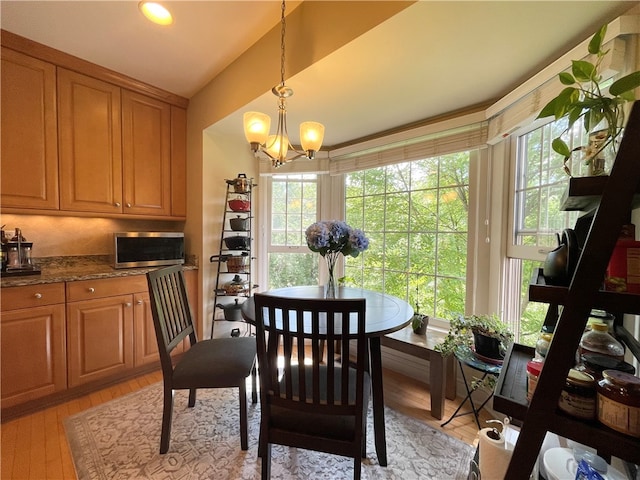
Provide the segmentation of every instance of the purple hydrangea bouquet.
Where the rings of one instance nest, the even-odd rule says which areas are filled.
[[[362,230],[350,227],[345,221],[322,221],[314,223],[306,229],[306,238],[307,244],[310,250],[318,253],[324,257],[327,263],[329,277],[327,285],[327,297],[334,297],[336,284],[335,275],[335,264],[340,254],[346,256],[357,257],[360,253],[367,249],[369,245],[369,241]]]

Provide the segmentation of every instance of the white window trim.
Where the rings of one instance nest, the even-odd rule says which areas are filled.
[[[318,175],[317,181],[318,203],[318,220],[344,218],[344,176],[329,176],[326,170],[322,171],[310,167],[318,167],[310,162],[300,161],[294,161],[275,171],[262,175],[261,186],[259,190],[259,199],[256,222],[257,226],[257,276],[258,292],[267,291],[269,266],[268,261],[269,252],[296,253],[309,253],[308,246],[291,246],[271,247],[269,240],[271,228],[272,194],[272,174],[285,174],[314,173]],[[322,256],[318,255],[319,269],[319,285],[327,281],[327,271],[325,263],[320,260]],[[337,266],[340,275],[341,263]],[[301,164],[301,168],[296,167],[296,163]]]
[[[548,253],[554,247],[549,247],[522,245],[516,244],[514,238],[516,214],[516,196],[515,187],[517,171],[518,138],[549,122],[546,118],[544,121],[540,120],[533,122],[526,128],[519,129],[512,134],[509,139],[508,146],[509,155],[508,157],[509,169],[507,231],[506,232],[506,256],[510,258],[518,258],[539,261],[543,261]]]

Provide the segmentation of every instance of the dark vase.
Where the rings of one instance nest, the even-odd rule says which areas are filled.
[[[429,321],[429,317],[426,315],[418,314],[414,314],[414,316],[412,319],[412,326],[414,333],[421,335],[425,335],[426,333]]]
[[[499,360],[504,359],[505,353],[501,347],[501,341],[497,338],[487,336],[479,332],[473,332],[474,340],[475,352],[479,355],[487,358]]]

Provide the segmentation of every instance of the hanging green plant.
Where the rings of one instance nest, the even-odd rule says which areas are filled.
[[[622,133],[624,118],[624,104],[635,100],[633,89],[640,87],[640,71],[636,71],[620,78],[613,82],[607,91],[602,85],[604,80],[601,72],[602,60],[608,52],[602,49],[607,27],[605,23],[591,39],[588,46],[589,53],[596,56],[595,63],[585,60],[573,60],[571,72],[563,72],[558,75],[560,82],[567,86],[554,98],[544,106],[537,118],[544,118],[553,116],[556,120],[567,117],[568,125],[561,135],[552,141],[552,149],[564,157],[564,171],[571,176],[571,171],[567,164],[573,152],[582,151],[584,164],[591,165],[610,144],[615,150],[617,137]],[[598,125],[603,124],[602,134],[587,146],[581,146],[571,149],[561,137],[572,128],[577,121],[581,121],[587,133],[591,133]]]

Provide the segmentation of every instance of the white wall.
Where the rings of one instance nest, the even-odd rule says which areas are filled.
[[[240,124],[238,128],[239,135],[222,135],[210,130],[203,131],[202,140],[203,155],[202,194],[202,258],[200,272],[202,276],[203,291],[204,337],[208,338],[210,331],[210,322],[213,313],[214,301],[213,291],[215,286],[217,270],[217,264],[212,264],[209,260],[210,256],[220,253],[220,244],[223,225],[227,187],[226,179],[234,179],[241,173],[246,174],[247,178],[254,178],[254,183],[258,183],[257,173],[258,161],[254,156],[244,138]],[[251,197],[257,197],[257,193],[254,189]],[[257,279],[258,271],[251,272]],[[258,248],[254,242],[253,248]]]

